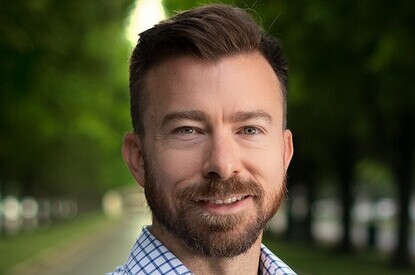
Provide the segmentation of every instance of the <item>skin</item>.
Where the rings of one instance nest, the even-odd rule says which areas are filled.
[[[288,130],[283,129],[283,114],[280,82],[269,64],[261,54],[256,53],[240,54],[223,58],[216,62],[205,61],[187,56],[169,59],[149,71],[146,81],[146,85],[149,98],[144,120],[147,135],[142,139],[132,133],[126,134],[123,146],[123,156],[134,177],[142,187],[146,188],[145,171],[143,156],[144,151],[158,183],[163,185],[167,203],[174,217],[177,204],[176,194],[185,187],[213,176],[223,179],[228,179],[236,176],[257,181],[265,191],[265,197],[262,208],[266,210],[271,208],[272,200],[281,190],[285,174],[293,154],[292,133]],[[180,239],[163,228],[154,216],[151,232],[163,243],[195,274],[257,274],[262,233],[247,252],[231,258],[211,258],[196,254]],[[204,203],[197,206],[210,215],[242,215],[244,219],[239,226],[242,230],[257,213],[252,198],[248,197],[235,204],[218,206],[213,203]],[[234,229],[226,234],[239,234]]]

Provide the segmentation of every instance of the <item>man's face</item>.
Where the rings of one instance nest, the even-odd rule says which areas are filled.
[[[140,152],[138,156],[144,168],[133,174],[144,187],[147,199],[154,216],[153,227],[160,225],[198,252],[208,256],[229,257],[241,254],[251,247],[258,239],[266,222],[274,215],[285,193],[285,173],[292,155],[292,143],[291,132],[282,130],[282,103],[280,83],[267,61],[258,53],[225,57],[214,63],[188,57],[172,58],[152,69],[146,79],[146,91],[148,95],[148,105],[144,116],[145,138],[139,142]]]

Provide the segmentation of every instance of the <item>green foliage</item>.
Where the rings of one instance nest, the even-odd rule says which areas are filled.
[[[356,168],[357,187],[359,194],[369,194],[373,199],[384,197],[389,197],[395,194],[393,187],[396,182],[396,179],[394,179],[391,169],[386,165],[375,160],[367,159],[363,159],[357,163]]]
[[[109,187],[126,183],[129,177],[120,157],[120,146],[123,132],[129,129],[127,73],[129,49],[123,30],[128,8],[132,1],[61,1],[33,0],[31,1],[3,1],[1,5],[0,23],[0,60],[1,64],[0,81],[2,89],[0,97],[0,177],[4,193],[14,191],[19,194],[45,195],[50,194],[62,195],[89,194],[98,194]]]

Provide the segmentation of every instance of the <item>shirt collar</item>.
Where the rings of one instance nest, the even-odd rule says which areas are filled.
[[[143,230],[132,249],[129,257],[123,268],[128,274],[192,274],[181,261],[150,232],[147,225]],[[261,244],[261,248],[259,268],[259,274],[268,275],[296,275],[288,266],[268,249],[265,245]]]

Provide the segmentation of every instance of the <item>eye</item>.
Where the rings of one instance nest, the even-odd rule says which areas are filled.
[[[256,135],[260,133],[260,131],[257,127],[251,126],[247,126],[242,129],[242,133],[246,135]]]
[[[194,127],[186,126],[182,127],[181,127],[174,130],[174,133],[182,135],[190,135],[195,133],[196,131]]]

